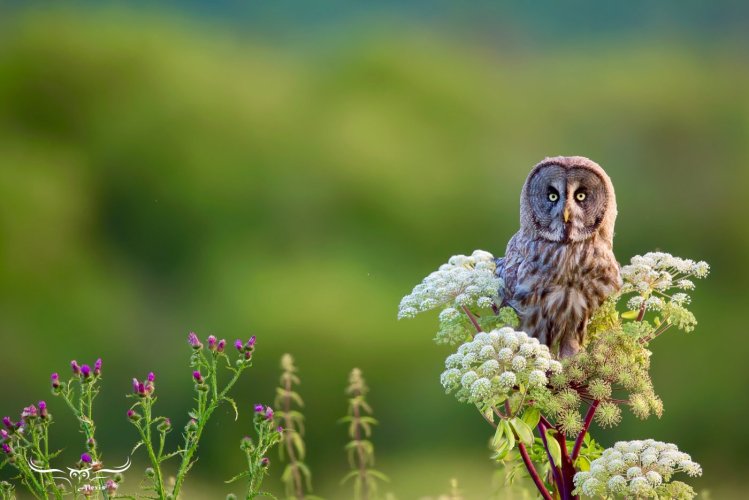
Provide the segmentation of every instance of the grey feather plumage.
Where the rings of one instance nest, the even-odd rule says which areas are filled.
[[[521,329],[559,352],[561,358],[577,352],[584,340],[588,320],[605,299],[621,287],[619,267],[613,253],[614,226],[617,214],[615,193],[610,178],[598,164],[585,157],[548,157],[532,169],[525,182],[520,198],[520,229],[509,241],[504,257],[497,259],[497,274],[503,281],[499,291],[503,305],[514,307],[521,321]]]

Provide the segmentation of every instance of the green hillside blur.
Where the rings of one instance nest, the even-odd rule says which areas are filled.
[[[528,168],[546,155],[581,154],[600,162],[615,182],[620,212],[614,249],[620,261],[655,248],[712,263],[713,273],[694,293],[694,311],[701,323],[693,334],[670,334],[654,344],[653,379],[666,407],[664,418],[640,423],[628,414],[619,430],[598,433],[605,443],[645,436],[677,443],[704,466],[705,476],[694,484],[724,499],[748,467],[749,428],[741,425],[749,408],[745,309],[749,296],[749,230],[749,66],[736,44],[716,42],[699,47],[679,39],[607,41],[591,46],[525,52],[499,45],[489,48],[428,31],[405,33],[351,29],[312,47],[296,47],[222,35],[218,29],[164,17],[92,15],[72,11],[22,16],[0,34],[0,331],[3,383],[0,414],[12,413],[43,397],[58,417],[58,443],[70,458],[80,454],[70,421],[48,391],[49,372],[66,370],[68,361],[104,358],[104,391],[100,397],[101,446],[110,457],[127,454],[136,436],[124,417],[130,378],[157,372],[161,408],[180,427],[191,400],[186,332],[230,338],[258,335],[257,363],[236,394],[245,417],[235,425],[228,409],[209,432],[191,483],[219,486],[242,466],[237,440],[247,432],[250,403],[272,401],[281,353],[295,354],[307,405],[309,461],[318,493],[328,498],[349,498],[337,482],[345,473],[345,429],[335,421],[346,412],[345,375],[355,365],[367,376],[378,426],[374,436],[380,469],[392,477],[391,490],[401,499],[447,492],[449,477],[458,477],[468,498],[484,498],[492,488],[492,467],[485,444],[489,434],[471,409],[444,396],[437,380],[446,351],[431,344],[435,318],[397,322],[397,303],[419,280],[452,255],[482,248],[500,255],[518,225],[518,196]],[[278,468],[270,485],[279,491]]]

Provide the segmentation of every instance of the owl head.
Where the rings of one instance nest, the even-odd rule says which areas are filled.
[[[585,157],[560,157],[546,158],[533,168],[526,179],[521,195],[521,228],[531,231],[545,239],[557,242],[576,242],[583,241],[597,235],[606,241],[612,242],[617,209],[614,189],[610,178],[598,164]]]

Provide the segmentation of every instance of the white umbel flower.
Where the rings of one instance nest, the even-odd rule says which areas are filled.
[[[678,472],[684,472],[691,476],[696,476],[703,473],[698,463],[693,462],[688,454],[679,451],[676,445],[648,439],[616,443],[613,448],[606,449],[599,458],[591,462],[590,472],[580,472],[575,475],[574,482],[579,492],[586,496],[604,496],[647,497],[664,494],[662,488],[666,487],[674,474]],[[589,485],[592,480],[598,481]]]

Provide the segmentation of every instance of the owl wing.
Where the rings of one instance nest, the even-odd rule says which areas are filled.
[[[513,299],[515,295],[515,291],[518,281],[518,272],[521,265],[524,260],[524,255],[520,232],[518,232],[509,240],[504,257],[496,259],[496,269],[495,273],[502,281],[499,288],[500,307],[509,306],[517,311],[518,309]]]

